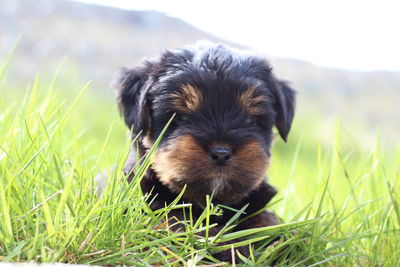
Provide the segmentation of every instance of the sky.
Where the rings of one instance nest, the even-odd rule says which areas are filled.
[[[249,46],[267,55],[305,60],[321,66],[367,71],[376,70],[400,71],[400,0],[394,0],[335,0],[331,1],[323,0],[250,0],[246,1],[226,0],[211,0],[193,1],[185,0],[81,0],[81,1],[135,10],[156,10],[184,20],[200,29],[227,40]]]

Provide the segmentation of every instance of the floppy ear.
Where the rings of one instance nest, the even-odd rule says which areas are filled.
[[[118,94],[118,100],[119,109],[124,119],[127,126],[134,131],[135,134],[142,132],[141,136],[145,135],[148,129],[150,121],[149,108],[147,101],[147,86],[149,75],[151,71],[151,64],[141,68],[127,69],[122,69],[120,76],[116,83],[116,87]]]
[[[288,134],[289,133],[294,115],[295,105],[295,91],[289,87],[287,83],[279,80],[272,74],[272,68],[269,63],[269,62],[262,58],[252,57],[250,63],[251,68],[249,72],[251,74],[257,79],[264,81],[268,87],[271,92],[273,99],[273,108],[276,114],[275,119],[275,125],[282,139],[286,142]]]
[[[276,113],[275,124],[282,139],[286,142],[288,134],[290,130],[295,110],[295,91],[289,87],[287,83],[276,79],[275,86],[274,94],[276,98],[275,102],[274,107]]]

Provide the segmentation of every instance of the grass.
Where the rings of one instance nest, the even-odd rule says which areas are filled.
[[[222,249],[233,249],[231,245],[219,246],[217,244],[241,237],[242,241],[234,246],[250,244],[251,254],[249,258],[242,258],[245,265],[256,266],[280,265],[285,266],[400,266],[400,235],[399,178],[400,154],[398,148],[381,147],[378,137],[374,149],[366,149],[338,123],[332,141],[322,143],[318,131],[318,119],[314,122],[299,112],[288,144],[277,141],[273,149],[273,160],[269,172],[270,182],[279,189],[279,194],[268,208],[276,212],[286,223],[276,226],[231,233],[229,229],[235,224],[235,218],[217,236],[201,237],[198,233],[210,229],[208,216],[221,214],[224,208],[209,204],[201,219],[185,223],[185,232],[169,232],[170,225],[165,220],[171,210],[181,208],[176,203],[154,212],[149,209],[139,187],[140,177],[148,166],[152,155],[143,160],[132,183],[127,184],[121,170],[129,149],[128,134],[118,114],[113,97],[82,83],[80,91],[70,84],[59,84],[55,78],[45,83],[38,78],[24,90],[12,87],[13,83],[0,80],[0,224],[0,261],[23,262],[21,261],[80,263],[84,264],[149,266],[154,265],[189,266],[212,264],[221,265],[211,254]],[[104,171],[108,174],[108,186],[101,195],[97,195],[94,177]],[[270,246],[265,246],[279,234],[287,237]]]

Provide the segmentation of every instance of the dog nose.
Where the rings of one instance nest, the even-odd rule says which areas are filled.
[[[223,164],[231,158],[232,154],[231,150],[227,147],[223,146],[217,146],[212,148],[211,149],[210,154],[212,159],[218,164]]]

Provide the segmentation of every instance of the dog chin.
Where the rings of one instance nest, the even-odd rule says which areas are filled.
[[[190,201],[203,202],[205,201],[206,195],[212,196],[214,200],[229,204],[233,204],[241,200],[245,197],[261,183],[264,179],[264,177],[247,177],[243,175],[228,176],[227,174],[215,173],[215,175],[206,177],[193,177],[177,178],[171,179],[168,183],[164,183],[172,192],[179,193],[186,186],[183,198]]]

